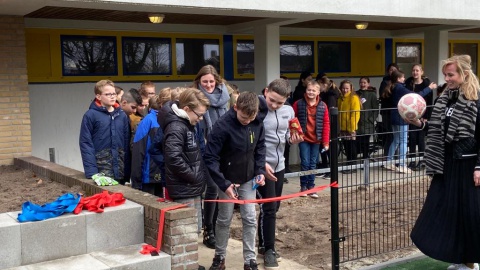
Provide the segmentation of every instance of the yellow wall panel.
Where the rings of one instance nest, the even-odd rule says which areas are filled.
[[[357,76],[370,76],[379,75],[383,74],[384,70],[384,39],[356,39],[352,41],[351,45],[352,55],[352,75]]]
[[[28,78],[48,78],[52,77],[51,51],[50,36],[48,33],[41,33],[39,34],[26,34],[26,42],[27,62]]]

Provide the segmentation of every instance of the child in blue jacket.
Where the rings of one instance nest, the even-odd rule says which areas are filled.
[[[79,140],[79,144],[86,178],[90,178],[97,173],[102,173],[109,177],[113,178],[123,185],[129,179],[125,179],[130,173],[129,146],[130,134],[128,120],[126,114],[122,112],[116,100],[116,94],[113,81],[108,80],[102,80],[97,82],[94,89],[95,99],[91,104],[89,110],[84,114],[81,125]]]

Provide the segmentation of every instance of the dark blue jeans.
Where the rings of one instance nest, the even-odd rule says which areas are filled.
[[[312,170],[316,169],[316,166],[318,159],[320,148],[320,144],[316,144],[305,142],[301,142],[299,145],[301,164],[301,170],[303,171]],[[300,176],[300,181],[301,187],[312,188],[316,185],[314,184],[315,178],[315,174],[310,174],[312,175]]]

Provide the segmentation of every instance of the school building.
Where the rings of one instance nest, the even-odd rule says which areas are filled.
[[[288,1],[284,0],[244,1],[218,0],[203,1],[191,0],[1,0],[0,8],[0,164],[12,164],[14,157],[31,155],[83,171],[78,142],[81,118],[94,97],[93,88],[96,81],[107,78],[125,89],[138,88],[141,82],[147,80],[154,81],[158,89],[164,87],[189,86],[200,67],[206,64],[213,64],[225,79],[245,90],[260,92],[268,83],[282,74],[288,77],[294,89],[301,71],[308,70],[314,75],[323,71],[337,83],[344,79],[351,79],[357,87],[359,76],[370,76],[373,86],[378,87],[389,62],[397,62],[409,77],[412,64],[423,63],[425,74],[433,81],[442,83],[441,60],[453,54],[470,54],[477,76],[480,38],[479,0],[461,0],[454,2],[445,0],[427,1],[409,0],[395,1],[373,0],[345,0],[341,1],[311,0]]]

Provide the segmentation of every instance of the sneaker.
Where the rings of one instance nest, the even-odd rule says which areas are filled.
[[[207,269],[203,266],[199,265],[198,270],[205,270]]]
[[[270,269],[278,269],[279,267],[275,253],[276,252],[271,249],[269,249],[269,250],[265,252],[264,259],[264,263],[265,269],[269,270]]]
[[[468,267],[464,264],[453,264],[448,267],[447,270],[478,270],[479,268],[479,267],[478,263],[475,263],[474,266],[474,268],[470,268]]]
[[[284,178],[283,181],[286,185],[287,184],[289,183],[289,180],[286,178]]]
[[[279,251],[275,251],[275,255],[277,260],[277,262],[281,262],[282,261],[282,257],[281,256],[278,252]]]
[[[323,176],[324,179],[330,179],[331,175],[330,173],[325,173]]]
[[[209,228],[205,227],[203,233],[203,244],[207,247],[211,249],[215,249],[215,246],[216,242],[214,233],[213,228]]]
[[[415,161],[411,161],[408,165],[407,167],[411,169],[415,168],[416,167],[418,166],[416,165]]]
[[[384,168],[388,170],[395,171],[397,170],[397,167],[392,163],[390,164],[388,164],[384,165],[383,169]]]
[[[317,193],[309,193],[308,195],[309,197],[314,199],[318,199],[319,197]]]
[[[411,172],[413,171],[405,166],[400,166],[396,168],[396,171],[400,173],[409,174],[413,173]]]
[[[303,186],[302,186],[300,190],[300,192],[308,191],[307,190],[307,188]],[[303,194],[301,195],[299,196],[301,197],[307,197],[307,194]]]
[[[215,255],[215,258],[214,256],[213,261],[211,267],[210,266],[209,270],[225,270],[225,258],[219,255]]]
[[[356,173],[356,169],[349,169],[341,171],[342,174],[351,174]]]
[[[249,262],[244,264],[244,270],[258,270],[258,266],[255,259],[250,259],[250,261]],[[223,269],[225,269],[224,267]]]
[[[258,249],[258,254],[264,256],[265,252],[265,247],[259,246]],[[279,251],[275,251],[275,255],[277,260],[277,262],[281,262],[282,261],[282,257],[281,256],[278,252]]]
[[[318,177],[323,177],[324,175],[324,173],[319,173],[314,176]]]

